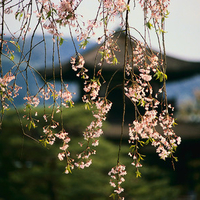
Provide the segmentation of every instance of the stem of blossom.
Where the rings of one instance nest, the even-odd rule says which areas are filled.
[[[45,91],[46,86],[47,76],[46,72],[47,68],[47,49],[45,36],[44,31],[42,25],[41,23],[42,35],[44,43],[44,83],[45,81],[44,89]],[[46,112],[46,102],[44,97],[43,101],[44,111],[44,115]]]
[[[54,34],[52,40],[53,38],[53,46],[52,59],[52,63],[53,77],[53,86],[54,84],[53,93],[53,106],[51,115],[51,119],[53,119],[54,115],[55,106],[56,102],[56,97],[55,96],[56,92],[55,83],[55,65],[54,61],[55,57],[55,41],[54,43],[55,39],[55,37]]]
[[[4,0],[2,2],[2,13],[1,22],[2,20],[1,27],[0,42],[1,42],[0,49],[0,72],[1,78],[3,78],[3,74],[2,61],[2,55],[3,47],[4,37],[3,39],[4,33],[4,14],[5,16],[4,11]]]
[[[147,22],[147,10],[146,1],[144,1],[144,24],[148,23]],[[144,26],[144,34],[145,42],[146,40],[146,34],[147,28],[148,27]],[[145,48],[146,46],[146,42],[145,43]],[[146,51],[146,48],[145,49]]]
[[[26,62],[27,65],[25,70],[26,72],[26,84],[27,92],[27,96],[29,96],[30,92],[29,93],[28,78],[28,70],[31,57],[31,53],[32,53],[31,49],[33,45],[33,40],[35,32],[34,31],[31,37],[30,51],[29,54],[28,58]],[[27,25],[27,27],[30,27],[30,24],[31,20],[29,19],[30,20],[26,19],[27,20],[28,20],[28,24],[27,21],[24,23],[24,25],[22,29],[20,30],[23,31],[24,31],[26,23]],[[24,37],[24,41],[23,45],[25,45],[25,38],[27,38],[26,36],[28,32],[28,28],[25,30],[24,36],[22,37]],[[31,6],[31,12],[29,13],[32,13],[32,3],[28,4],[28,7]],[[22,53],[21,56],[20,61],[22,58]],[[25,20],[25,18],[23,19],[24,20]]]
[[[3,7],[5,7],[5,3],[4,0],[2,2],[2,17],[1,22],[2,20],[1,27],[1,31],[0,38],[1,42],[0,49],[0,74],[1,78],[3,78],[3,74],[2,61],[3,45],[4,40],[3,35],[4,37],[4,14],[5,16],[4,12],[5,8]],[[1,129],[3,118],[3,112],[1,112],[0,118],[0,129]],[[3,105],[2,94],[0,95],[1,105],[1,111],[3,110]]]
[[[62,104],[63,98],[62,99],[63,95],[63,81],[62,70],[62,66],[60,57],[60,53],[59,42],[57,38],[57,51],[59,64],[60,72],[61,89],[60,105],[60,111],[61,123],[61,127],[62,131],[64,129],[63,124],[63,108]]]
[[[126,10],[126,19],[125,36],[125,47],[124,58],[123,75],[123,112],[122,116],[121,133],[119,147],[117,162],[117,167],[119,164],[120,156],[122,140],[124,132],[124,128],[125,116],[125,110],[126,106],[125,99],[125,86],[126,70],[127,59],[128,47],[128,30],[129,32],[128,17],[129,12],[130,11]],[[131,0],[128,0],[127,5],[129,5],[130,1]]]
[[[157,31],[155,31],[155,33],[156,35],[159,48],[160,54],[161,57],[160,57],[162,61],[162,53],[160,40],[159,35]],[[153,22],[155,30],[156,30],[156,26],[157,26],[154,19],[153,18]]]
[[[24,128],[21,117],[20,116],[19,112],[15,104],[11,101],[10,101],[14,108],[17,114],[21,128],[23,135],[30,138],[32,140],[38,143],[39,143],[39,141],[33,137],[29,136],[31,135],[26,134]],[[24,152],[23,146],[22,144],[22,148],[21,155],[22,157],[23,150]]]
[[[76,53],[77,58],[78,56],[79,55],[75,44],[71,30],[71,26],[69,24],[69,29],[70,35],[74,48],[75,51]]]
[[[166,57],[165,42],[165,34],[163,30],[162,34],[162,38],[163,54],[163,71],[165,75],[166,73],[167,64]],[[165,98],[166,109],[168,113],[168,105],[167,98],[166,83],[166,79],[164,75],[163,85]],[[164,30],[164,22],[162,22],[161,25],[161,29]]]
[[[115,75],[120,69],[120,68],[116,70],[112,75],[110,79],[106,88],[105,96],[107,99],[107,97],[111,91],[115,89],[116,87],[121,86],[121,84],[117,85],[109,91],[108,91],[110,84],[112,81]]]

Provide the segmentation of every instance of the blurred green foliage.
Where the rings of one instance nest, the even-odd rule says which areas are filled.
[[[3,127],[0,134],[0,200],[61,200],[65,199],[74,200],[103,200],[108,199],[113,189],[109,184],[109,178],[108,173],[116,164],[118,149],[117,144],[104,138],[100,138],[100,144],[97,148],[97,154],[93,156],[93,163],[90,167],[83,170],[76,169],[69,175],[64,174],[65,167],[65,163],[58,160],[57,155],[59,151],[59,143],[46,148],[28,137],[23,135],[16,115],[11,109],[7,114],[4,120]],[[170,185],[170,181],[169,174],[165,171],[155,166],[145,166],[141,169],[142,178],[135,178],[135,170],[131,164],[131,159],[128,155],[129,148],[127,144],[123,144],[121,162],[127,166],[127,175],[125,176],[126,182],[121,186],[125,188],[124,196],[127,200],[156,200],[167,199],[171,200],[176,198],[179,193],[179,189]],[[69,143],[71,152],[74,154],[80,152],[79,141],[84,140],[79,136],[92,119],[91,114],[83,109],[82,104],[72,109],[67,109],[63,112],[65,129],[71,133],[72,141]],[[42,127],[44,123],[42,121],[42,109],[39,109],[37,118],[41,120],[36,129],[32,129],[29,133],[32,137],[42,135]],[[24,125],[27,123],[25,119],[23,121]]]

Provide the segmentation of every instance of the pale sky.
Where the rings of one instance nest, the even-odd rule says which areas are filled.
[[[200,61],[200,1],[198,0],[171,0],[171,4],[169,8],[170,14],[168,20],[167,18],[166,27],[168,31],[166,35],[166,40],[167,40],[166,44],[167,50],[169,54],[172,54],[180,58],[187,60]]]
[[[200,61],[200,4],[200,0],[171,0],[171,4],[169,8],[169,13],[170,11],[169,17],[166,21],[166,30],[167,32],[165,37],[166,39],[166,50],[168,55],[178,58],[186,60],[195,61]],[[143,15],[138,4],[132,13],[130,17],[131,25],[138,29],[139,31],[143,32]],[[93,19],[97,9],[98,1],[96,0],[88,0],[83,3],[80,9],[82,10],[86,18],[89,18],[91,15]],[[13,30],[17,30],[18,26],[17,22],[10,16],[6,16],[10,23]],[[153,35],[151,42],[153,48],[157,47],[157,43]],[[113,25],[113,29],[117,28],[117,22]],[[64,31],[65,36],[68,36],[67,31]]]

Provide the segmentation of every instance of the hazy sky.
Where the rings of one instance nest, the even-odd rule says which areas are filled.
[[[190,60],[196,60],[200,61],[200,1],[198,0],[171,0],[171,4],[169,8],[170,14],[168,20],[167,18],[166,27],[168,31],[166,35],[167,42],[166,43],[167,50],[169,54],[173,54],[183,59]]]
[[[171,0],[171,4],[169,8],[169,17],[166,21],[166,29],[167,33],[165,34],[167,55],[175,57],[180,59],[192,61],[200,61],[200,0]],[[176,98],[179,103],[185,100],[190,99],[194,99],[193,91],[195,87],[196,88],[200,89],[199,86],[200,80],[200,76],[195,77],[197,78],[193,78],[187,82],[182,81],[182,82],[168,84],[168,97]],[[131,26],[136,27],[142,34],[144,29],[143,24],[143,14],[139,5],[137,5],[129,18]],[[87,19],[94,18],[97,8],[98,4],[98,0],[85,0],[79,9],[84,14]],[[7,21],[9,21],[9,27],[13,30],[18,30],[19,24],[15,21],[13,16],[9,15],[11,16],[7,16]],[[155,35],[153,33],[151,43],[153,48],[158,47],[156,38],[155,40]],[[119,21],[116,21],[112,26],[113,30],[118,28]],[[69,37],[68,30],[67,28],[64,32],[64,37]],[[139,39],[138,35],[134,31],[132,34]],[[16,0],[12,1],[15,2]]]
[[[181,59],[195,61],[200,61],[200,0],[171,0],[171,4],[169,8],[170,13],[169,17],[166,21],[166,46],[167,54]],[[143,15],[138,4],[132,13],[130,17],[131,25],[143,32]],[[81,9],[84,13],[86,17],[94,16],[97,9],[98,1],[96,0],[88,0],[83,3]],[[9,16],[7,17],[13,29],[17,30],[18,24]],[[153,48],[158,45],[156,41],[153,36],[151,43]],[[117,27],[117,22],[113,25],[113,29]],[[64,31],[64,35],[68,36],[67,31]]]

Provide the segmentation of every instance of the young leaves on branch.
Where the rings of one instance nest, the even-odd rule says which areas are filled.
[[[167,80],[167,75],[158,69],[157,68],[157,72],[154,74],[154,78],[155,76],[157,81],[159,79],[160,82],[163,82],[163,80]]]

